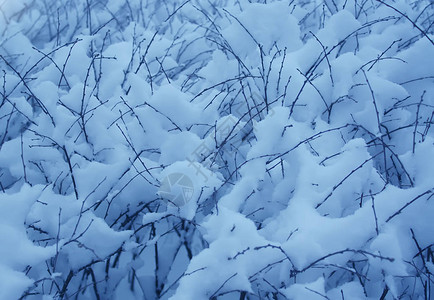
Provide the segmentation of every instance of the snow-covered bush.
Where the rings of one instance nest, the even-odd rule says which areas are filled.
[[[434,115],[434,6],[431,0],[301,0],[283,1],[165,0],[0,0],[0,299],[428,299],[433,298],[434,246],[434,159],[434,134],[431,128]]]

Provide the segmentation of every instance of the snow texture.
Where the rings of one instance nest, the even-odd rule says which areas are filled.
[[[290,1],[158,0],[0,0],[0,300],[29,299],[170,299],[174,300],[321,299],[434,299],[434,133],[431,127],[434,121],[434,6],[431,0],[296,0]]]

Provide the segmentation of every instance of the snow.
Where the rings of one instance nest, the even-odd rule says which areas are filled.
[[[32,280],[27,277],[21,272],[16,271],[7,267],[0,265],[0,278],[1,282],[0,287],[1,288],[0,295],[0,299],[18,299],[27,288],[31,286]]]
[[[360,1],[349,0],[241,1],[140,1],[0,0],[0,300],[23,299],[345,299],[428,299],[434,292],[429,282],[433,268],[434,147],[434,55],[433,6],[430,0]]]
[[[54,247],[42,247],[35,245],[28,239],[24,223],[27,215],[33,202],[37,199],[43,188],[42,186],[31,187],[25,184],[18,193],[0,195],[0,204],[2,208],[0,212],[0,236],[2,243],[0,249],[0,274],[2,285],[0,299],[14,299],[20,296],[33,282],[30,278],[20,271],[28,265],[35,265],[43,262],[54,254]]]
[[[288,298],[296,300],[309,299],[315,300],[324,299],[325,292],[324,285],[324,278],[319,277],[319,279],[309,284],[295,284],[290,287],[283,292]]]

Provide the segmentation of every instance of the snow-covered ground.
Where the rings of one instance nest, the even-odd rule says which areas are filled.
[[[434,299],[434,128],[434,3],[430,0],[287,0],[281,1],[245,0],[0,0],[0,300],[29,299],[172,299],[176,300],[271,299]]]

